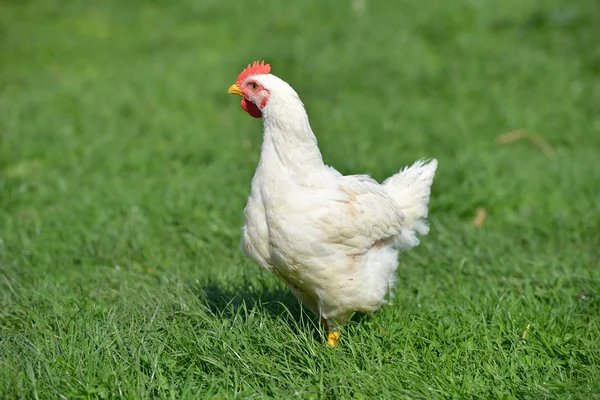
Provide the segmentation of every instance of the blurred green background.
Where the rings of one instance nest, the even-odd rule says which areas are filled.
[[[600,253],[600,5],[596,0],[419,1],[336,0],[327,2],[235,1],[86,1],[17,0],[0,2],[0,397],[7,398],[376,398],[600,398],[600,277],[598,261]],[[242,214],[261,146],[261,122],[250,118],[226,91],[247,63],[263,59],[272,64],[272,72],[292,85],[303,99],[326,162],[344,173],[368,173],[380,181],[420,157],[436,157],[440,162],[431,200],[431,232],[417,249],[403,256],[394,304],[349,326],[340,348],[332,351],[318,341],[318,331],[281,284],[243,258],[238,249]],[[487,214],[484,224],[471,223],[480,207]],[[512,132],[505,144],[497,136]],[[518,137],[520,128],[532,136]]]

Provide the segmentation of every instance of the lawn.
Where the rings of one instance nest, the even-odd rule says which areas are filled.
[[[0,399],[160,398],[445,399],[600,399],[600,6],[595,0],[419,1],[340,0],[317,2],[183,0],[176,2],[142,1],[6,0],[0,6]],[[262,272],[238,251],[242,215],[261,145],[261,123],[245,114],[227,90],[246,63],[264,59],[272,64],[272,72],[293,85],[305,103],[326,162],[344,173],[368,173],[379,181],[422,156],[440,160],[431,200],[431,232],[416,249],[403,255],[393,304],[372,315],[356,319],[344,330],[339,348],[327,348],[315,323],[275,277]],[[539,139],[497,140],[499,136],[522,129]],[[473,223],[479,208],[487,215]]]

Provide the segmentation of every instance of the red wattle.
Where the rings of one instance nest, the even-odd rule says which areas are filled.
[[[262,117],[262,113],[260,109],[252,102],[248,101],[244,98],[242,98],[241,103],[241,107],[249,114],[253,117],[256,118],[260,118]]]

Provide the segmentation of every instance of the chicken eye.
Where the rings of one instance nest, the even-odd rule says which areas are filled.
[[[252,89],[256,90],[257,88],[257,84],[255,83],[251,83],[251,85]]]

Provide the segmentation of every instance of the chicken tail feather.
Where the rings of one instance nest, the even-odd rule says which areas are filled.
[[[410,167],[402,169],[401,171],[385,180],[383,185],[388,194],[395,200],[405,215],[402,232],[397,238],[396,245],[401,248],[409,248],[420,244],[416,234],[425,235],[429,232],[429,227],[426,220],[428,213],[428,205],[430,197],[432,183],[438,164],[437,159],[428,161],[424,160],[417,161]]]

